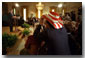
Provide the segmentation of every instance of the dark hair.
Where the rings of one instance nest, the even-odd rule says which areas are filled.
[[[50,27],[51,28],[55,29],[54,28],[53,25],[46,20],[46,22]]]

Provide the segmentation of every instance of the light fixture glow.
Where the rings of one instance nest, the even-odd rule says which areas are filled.
[[[64,8],[62,14],[64,17]]]
[[[40,18],[40,10],[38,10],[38,18]]]
[[[60,8],[64,5],[61,4],[59,4],[58,7]]]
[[[26,8],[24,8],[23,11],[24,21],[26,21]]]
[[[14,5],[17,7],[19,7],[19,4],[17,3]]]
[[[42,10],[44,6],[40,1],[38,4],[36,4],[37,9]]]
[[[14,7],[13,12],[14,10],[14,16],[16,13],[16,9]]]
[[[52,12],[55,12],[54,8],[53,10],[52,8]]]
[[[42,5],[40,1],[39,4],[40,5]]]

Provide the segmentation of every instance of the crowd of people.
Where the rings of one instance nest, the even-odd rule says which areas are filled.
[[[31,17],[27,19],[26,23],[32,25],[33,27],[37,27],[35,29],[33,35],[29,36],[26,42],[25,47],[20,53],[22,55],[32,55],[30,54],[37,55],[81,55],[82,53],[82,17],[81,19],[82,15],[82,10],[80,7],[78,10],[78,17],[76,20],[76,16],[74,11],[70,13],[66,13],[65,16],[61,16],[58,14],[54,12],[49,12],[49,14],[45,15],[41,15],[43,16],[39,19],[38,19],[35,17]],[[21,26],[23,26],[21,25],[25,22],[24,21],[22,16],[20,19],[21,20],[17,22],[21,24],[17,24]],[[12,19],[17,17],[15,16],[13,16],[12,12],[13,12],[12,10],[9,14],[9,18]],[[14,22],[10,20],[10,30],[12,33],[13,29],[13,23],[11,22]],[[40,23],[36,26],[35,25],[35,23]]]
[[[73,10],[73,12],[71,12],[71,14],[68,13],[66,13],[65,16],[62,17],[60,15],[61,19],[59,18],[59,20],[57,20],[58,22],[60,22],[58,23],[57,27],[55,26],[56,24],[53,23],[56,23],[54,21],[56,21],[56,18],[55,17],[57,15],[57,13],[51,12],[52,15],[50,15],[48,14],[48,15],[45,15],[41,17],[39,25],[36,28],[33,35],[33,38],[38,40],[36,40],[38,42],[37,45],[39,45],[37,46],[38,49],[37,50],[38,50],[38,53],[35,54],[40,54],[40,55],[81,55],[82,54],[82,18],[81,18],[82,17],[82,10],[81,7],[78,9],[78,18],[76,19],[76,16]],[[50,16],[51,18],[48,17]],[[63,21],[63,23],[61,23]],[[61,23],[61,25],[59,23]],[[28,42],[26,43],[27,44]],[[51,19],[51,18],[53,18]],[[63,19],[61,20],[61,19]],[[52,16],[53,16],[53,17]],[[59,25],[60,25],[60,26]],[[27,45],[26,45],[27,46]],[[29,49],[28,50],[29,50]]]
[[[49,12],[51,13],[47,15],[43,15],[40,19],[40,21],[36,21],[36,20],[34,17],[33,20],[30,22],[34,24],[30,24],[34,26],[36,22],[39,22],[39,25],[37,25],[35,31],[34,29],[34,34],[31,36],[29,36],[27,41],[25,45],[25,50],[23,50],[21,51],[21,55],[26,52],[27,52],[25,55],[32,54],[32,53],[26,51],[28,51],[33,48],[32,46],[37,46],[35,47],[34,52],[35,50],[34,55],[81,55],[82,53],[82,20],[81,16],[82,16],[81,12],[82,14],[81,9],[78,14],[78,18],[76,18],[78,19],[74,18],[75,13],[72,18],[69,13],[66,13],[66,15],[62,17],[58,15],[58,14],[54,12]],[[31,43],[28,42],[32,41],[31,42]],[[28,48],[29,47],[31,48]]]

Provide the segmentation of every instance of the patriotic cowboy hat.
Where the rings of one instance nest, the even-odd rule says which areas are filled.
[[[43,18],[47,20],[51,25],[52,23],[52,26],[56,29],[64,28],[63,27],[63,22],[59,15],[58,14],[54,12],[50,12],[49,14],[41,16],[43,17]]]

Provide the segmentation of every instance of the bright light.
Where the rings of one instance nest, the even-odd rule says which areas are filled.
[[[41,2],[39,2],[39,5],[41,5]]]
[[[64,11],[63,9],[62,15],[64,16]]]
[[[64,5],[61,4],[59,4],[58,7],[60,8]]]
[[[40,18],[40,10],[38,10],[38,18]]]
[[[37,5],[36,3],[36,6],[38,10],[42,10],[44,6],[40,1]]]
[[[13,12],[14,10],[14,16],[16,13],[16,9],[14,7]]]
[[[53,12],[56,10],[52,9],[52,13]]]
[[[23,11],[24,21],[26,21],[26,8],[24,8]]]
[[[19,7],[19,4],[17,3],[14,5],[17,7]]]

